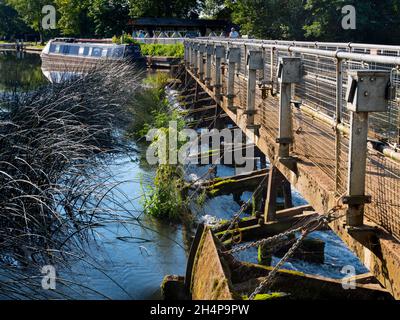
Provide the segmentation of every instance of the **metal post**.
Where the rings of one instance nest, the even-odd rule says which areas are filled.
[[[337,58],[336,65],[336,102],[335,135],[335,192],[337,196],[340,192],[340,182],[343,181],[341,175],[340,165],[341,157],[341,133],[339,129],[339,125],[341,124],[342,120],[342,93],[343,93],[342,89],[343,85],[342,76],[342,60]]]
[[[215,49],[215,58],[216,64],[215,69],[216,67],[215,74],[215,79],[214,90],[216,98],[219,101],[221,97],[221,89],[222,85],[221,80],[221,61],[222,59],[225,55],[225,47],[223,46],[216,46]]]
[[[189,45],[186,41],[184,44],[185,51],[184,54],[184,58],[185,66],[188,67],[189,65]]]
[[[302,77],[301,72],[301,59],[294,57],[284,57],[280,59],[278,67],[278,77],[280,85],[280,97],[279,120],[279,136],[276,141],[279,145],[278,154],[279,158],[288,158],[290,154],[290,146],[293,142],[292,117],[291,101],[292,93],[292,84],[300,82]]]
[[[365,184],[366,172],[367,150],[368,126],[368,112],[385,112],[387,108],[388,88],[390,88],[390,71],[383,71],[358,70],[348,72],[349,76],[346,95],[347,107],[351,113],[350,118],[350,138],[348,168],[347,196],[343,198],[343,203],[348,205],[346,224],[351,227],[358,227],[363,225],[364,208],[365,204],[371,202],[371,197],[365,195]]]
[[[206,47],[206,56],[207,54],[206,63],[206,76],[205,81],[207,86],[211,86],[212,74],[211,76],[212,59],[212,55],[214,51],[214,46],[210,44],[209,43]]]
[[[192,60],[193,55],[192,53],[193,43],[188,43],[188,65],[189,69],[192,68],[193,58]]]
[[[351,112],[350,121],[351,131],[350,136],[349,161],[348,184],[347,192],[349,196],[353,196],[353,201],[347,199],[347,204],[349,204],[347,215],[347,224],[350,226],[358,226],[363,225],[363,221],[364,203],[369,202],[367,199],[364,199],[365,193],[365,180],[366,170],[367,148],[368,124],[368,112]],[[355,196],[359,196],[359,201],[355,201]]]
[[[234,102],[235,94],[234,89],[235,79],[236,63],[240,63],[240,48],[229,48],[229,50],[227,54],[228,66],[228,82],[227,89],[228,109],[232,111],[232,112],[236,112],[236,108],[234,108]]]
[[[262,70],[264,62],[263,63],[262,51],[249,51],[247,57],[247,73],[248,77],[247,86],[247,108],[245,112],[247,116],[247,128],[254,128],[254,118],[256,111],[255,106],[256,84],[256,78],[257,70]]]
[[[201,82],[204,82],[204,54],[206,51],[206,49],[205,44],[200,44],[198,48],[199,48],[198,60],[199,70],[199,78]]]
[[[193,71],[195,75],[197,75],[198,69],[198,47],[199,45],[195,43],[193,46],[192,51],[193,49]]]

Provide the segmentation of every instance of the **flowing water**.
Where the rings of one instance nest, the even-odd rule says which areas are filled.
[[[147,184],[151,184],[155,169],[142,164],[139,160],[141,151],[138,146],[139,151],[129,155],[117,157],[110,161],[109,170],[113,173],[115,181],[121,181],[119,189],[121,204],[129,215],[124,224],[111,222],[94,229],[94,239],[85,245],[88,255],[85,260],[74,261],[68,269],[64,268],[58,270],[58,278],[63,279],[58,285],[57,290],[74,299],[151,299],[160,297],[160,284],[164,276],[168,274],[185,275],[186,262],[189,245],[190,231],[181,226],[162,222],[143,216],[141,198]],[[0,92],[28,91],[47,82],[42,73],[39,55],[30,55],[18,56],[14,53],[0,54]],[[314,264],[293,260],[286,264],[286,268],[337,278],[342,278],[341,268],[346,265],[353,265],[359,274],[367,271],[353,255],[331,231],[320,231],[311,235],[326,242],[325,265]],[[204,207],[194,214],[198,220],[229,219],[240,207],[234,201],[232,196],[222,196],[207,201]],[[250,250],[240,254],[239,258],[248,261],[257,262],[257,250]],[[234,175],[234,168],[218,166],[218,177]],[[200,176],[209,169],[206,165],[202,167],[191,167],[189,173],[193,176]],[[297,192],[293,193],[295,205],[306,203]],[[244,193],[242,197],[245,201],[251,197],[251,193]],[[41,273],[37,270],[38,285],[40,285]],[[132,217],[141,217],[140,224]],[[272,263],[277,264],[278,259],[274,257]]]

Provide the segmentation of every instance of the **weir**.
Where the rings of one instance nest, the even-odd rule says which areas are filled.
[[[398,148],[400,143],[400,94],[399,85],[400,47],[359,44],[273,41],[263,40],[230,40],[214,38],[201,38],[185,40],[185,74],[182,80],[187,87],[191,87],[190,103],[194,108],[189,112],[199,118],[203,112],[211,122],[219,107],[233,124],[242,130],[256,147],[268,158],[270,165],[265,187],[265,203],[261,213],[250,223],[241,223],[244,228],[242,236],[250,238],[259,238],[283,232],[299,221],[310,216],[320,216],[335,213],[335,219],[328,219],[329,227],[341,238],[385,289],[396,299],[400,298],[400,155]],[[292,209],[289,199],[283,209],[277,209],[277,186],[283,186],[283,191],[288,197],[291,187],[296,188],[310,205]],[[192,296],[196,298],[228,298],[230,294],[224,282],[218,282],[218,290],[210,295],[202,296],[196,290]],[[193,274],[191,279],[186,279],[193,290],[193,279],[201,284],[204,279],[197,279]],[[214,242],[209,234],[203,233],[203,241]],[[213,262],[221,275],[225,271],[218,262]],[[303,280],[308,283],[319,283],[320,279]],[[189,264],[203,263],[202,256]],[[199,238],[194,246],[195,251],[201,246]]]

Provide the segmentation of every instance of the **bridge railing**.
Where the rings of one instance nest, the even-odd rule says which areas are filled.
[[[231,108],[246,115],[252,126],[260,126],[262,134],[274,140],[282,133],[282,95],[280,91],[282,86],[278,78],[278,68],[282,58],[300,58],[302,69],[302,80],[298,83],[293,83],[290,89],[291,118],[289,126],[291,131],[290,153],[314,164],[332,181],[332,188],[338,197],[345,195],[352,206],[357,207],[362,211],[364,207],[366,216],[400,238],[400,155],[397,151],[400,146],[400,80],[399,76],[400,56],[400,47],[357,44],[297,42],[216,38],[205,38],[185,40],[185,59],[188,67],[202,80],[213,89],[217,98],[226,99]],[[385,71],[389,75],[391,88],[387,88],[386,112],[369,112],[369,148],[360,152],[360,143],[356,143],[355,117],[347,106],[346,94],[350,85],[347,80],[354,70]],[[261,65],[252,71],[248,64],[250,55],[261,56]],[[229,53],[236,50],[241,53],[236,63],[233,58],[229,59]],[[353,174],[358,165],[361,169],[362,176]],[[371,195],[372,202],[368,203],[368,198],[363,195]],[[253,79],[258,86],[252,88]],[[354,190],[362,188],[362,193]],[[363,166],[363,156],[366,162]],[[257,111],[248,111],[253,108]]]
[[[148,44],[173,44],[182,43],[187,39],[185,38],[174,38],[170,37],[166,38],[167,37],[159,38],[156,37],[152,38],[135,38],[133,39],[141,43]]]

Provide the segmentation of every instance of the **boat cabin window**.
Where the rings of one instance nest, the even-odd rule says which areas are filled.
[[[78,55],[79,53],[79,46],[69,46],[69,53],[67,54],[74,55]]]
[[[108,49],[103,49],[102,52],[102,57],[107,57],[108,51]]]
[[[97,57],[101,57],[102,55],[102,49],[100,48],[94,48],[93,47],[91,56]]]
[[[53,53],[60,53],[60,45],[51,44],[50,48],[50,52]]]
[[[89,54],[89,49],[90,49],[89,47],[81,46],[80,46],[77,54],[80,56],[88,56]]]
[[[115,48],[114,48],[112,53],[112,57],[116,58],[120,58],[123,57],[124,49],[121,47],[117,47]]]

